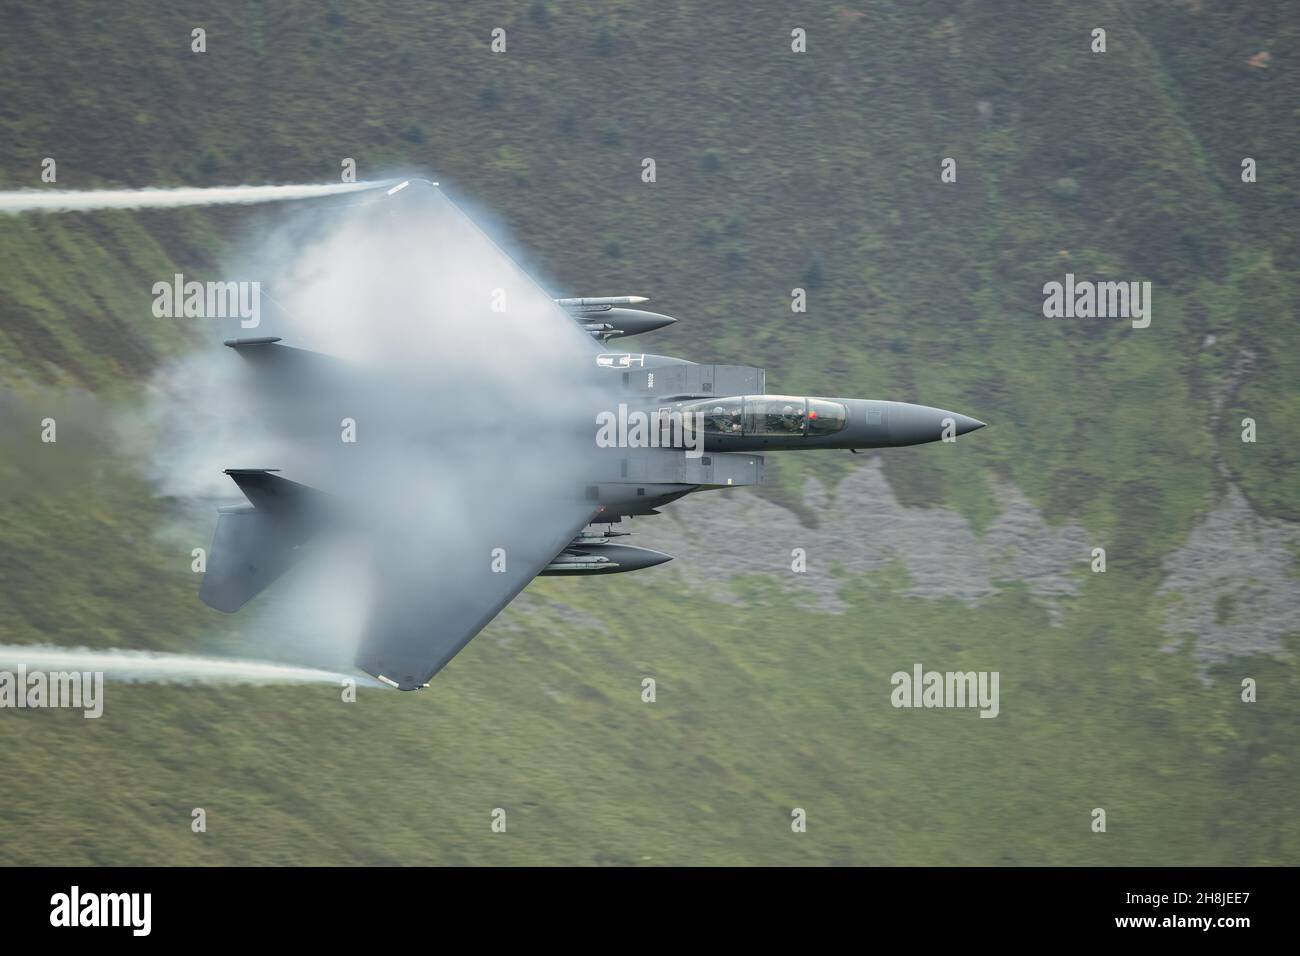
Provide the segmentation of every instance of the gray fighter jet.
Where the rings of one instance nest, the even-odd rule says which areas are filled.
[[[449,357],[417,382],[404,404],[431,410],[464,404],[461,395],[473,391],[471,421],[432,413],[389,437],[364,441],[336,454],[318,476],[356,475],[340,495],[282,477],[272,467],[226,469],[249,503],[221,510],[199,597],[221,612],[236,612],[291,567],[314,537],[338,526],[386,528],[374,564],[370,613],[356,661],[358,668],[403,691],[423,687],[537,575],[597,575],[646,569],[670,560],[670,555],[625,543],[624,517],[657,515],[660,508],[691,492],[759,484],[767,451],[847,451],[957,440],[985,423],[953,411],[895,401],[768,393],[763,368],[694,362],[664,355],[614,350],[610,342],[671,325],[675,319],[640,309],[643,296],[551,299],[430,183],[410,179],[387,190],[376,201],[385,238],[409,228],[402,243],[419,243],[423,225],[441,223],[422,271],[444,305],[428,322],[435,336],[452,307],[458,324],[480,323],[494,356],[467,370],[463,339],[439,341],[435,354]],[[343,362],[266,337],[227,339],[287,444],[314,430],[330,435],[344,413],[365,418],[381,393],[389,398],[401,376],[352,373]],[[445,450],[445,474],[424,485],[394,479],[393,492],[375,493],[380,472],[405,477],[401,451],[422,445]],[[472,252],[499,264],[489,283],[452,260]],[[492,462],[461,488],[454,484],[463,464],[484,459]],[[521,374],[538,379],[524,400],[503,398]],[[487,285],[511,296],[507,314],[488,306]],[[519,336],[531,341],[537,356],[510,352]],[[406,515],[429,515],[428,524],[410,528]]]

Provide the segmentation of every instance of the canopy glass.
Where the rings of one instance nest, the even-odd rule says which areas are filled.
[[[703,413],[705,434],[757,437],[784,437],[833,434],[844,428],[847,421],[847,410],[844,405],[823,399],[775,395],[760,395],[717,399],[693,403],[682,408],[683,414]]]

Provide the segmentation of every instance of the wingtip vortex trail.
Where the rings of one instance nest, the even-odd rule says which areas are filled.
[[[201,187],[83,190],[34,189],[0,192],[0,213],[16,214],[28,212],[69,212],[114,209],[175,208],[194,206],[245,204],[315,198],[374,189],[389,185],[392,179],[351,183],[270,185],[247,185],[223,187]]]
[[[28,671],[82,671],[103,672],[107,679],[129,683],[226,684],[263,685],[317,683],[340,685],[351,679],[359,686],[383,688],[382,684],[367,675],[338,672],[272,661],[118,649],[102,650],[44,645],[0,645],[0,670],[13,670],[21,666]]]

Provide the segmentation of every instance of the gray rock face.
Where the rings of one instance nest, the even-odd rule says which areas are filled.
[[[1166,576],[1157,593],[1171,598],[1166,614],[1166,631],[1179,636],[1166,647],[1176,648],[1188,632],[1196,636],[1195,657],[1208,663],[1234,656],[1260,654],[1283,656],[1283,636],[1300,631],[1300,580],[1296,567],[1296,555],[1300,549],[1300,529],[1287,522],[1259,517],[1236,486],[1230,483],[1222,500],[1190,534],[1183,547],[1169,555],[1162,566]]]
[[[793,602],[803,607],[838,613],[846,608],[836,595],[843,582],[831,573],[836,564],[851,575],[879,571],[896,561],[906,567],[911,583],[908,594],[923,598],[953,598],[973,607],[994,593],[998,581],[1023,581],[1048,610],[1053,623],[1060,627],[1064,601],[1078,594],[1082,576],[1089,573],[1093,543],[1080,525],[1050,526],[1015,484],[1000,482],[993,489],[1003,511],[981,538],[961,514],[946,508],[906,507],[895,498],[877,458],[866,462],[839,485],[833,500],[814,478],[804,487],[805,504],[823,517],[818,528],[805,528],[791,512],[744,489],[693,495],[671,505],[661,518],[633,522],[638,542],[677,556],[664,570],[718,601],[736,603],[730,582],[736,575],[763,574],[780,581]],[[1300,527],[1259,517],[1234,485],[1179,550],[1166,557],[1159,594],[1170,598],[1165,627],[1173,635],[1196,634],[1196,657],[1207,662],[1244,654],[1283,654],[1283,637],[1300,629],[1300,577],[1296,570],[1296,554],[1300,552]],[[807,573],[792,572],[795,547],[805,551]]]
[[[841,482],[832,501],[819,481],[810,478],[805,487],[805,503],[823,517],[818,528],[804,527],[791,512],[743,489],[694,495],[673,504],[660,519],[635,521],[640,543],[678,556],[671,567],[690,586],[701,588],[716,600],[735,602],[729,581],[740,574],[766,574],[784,582],[793,600],[803,605],[840,613],[845,607],[836,594],[843,583],[830,572],[837,565],[850,575],[878,571],[897,561],[908,570],[911,595],[926,598],[954,598],[974,607],[994,592],[998,579],[1022,579],[1059,619],[1059,599],[1077,594],[1079,574],[1086,572],[1091,556],[1086,534],[1077,524],[1051,528],[1015,485],[1001,484],[995,489],[1003,510],[984,536],[977,536],[964,516],[947,508],[906,507],[895,498],[878,459],[871,459]],[[794,548],[804,549],[807,573],[793,573]]]

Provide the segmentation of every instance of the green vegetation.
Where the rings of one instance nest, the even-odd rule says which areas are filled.
[[[236,689],[112,686],[101,721],[72,712],[0,712],[0,744],[12,765],[0,811],[0,846],[10,863],[873,863],[1296,864],[1300,859],[1295,750],[1300,712],[1295,659],[1236,658],[1204,671],[1191,633],[1168,652],[1160,568],[1232,479],[1262,516],[1300,521],[1300,222],[1295,219],[1300,8],[1220,2],[815,4],[796,13],[695,2],[678,8],[584,2],[269,5],[236,1],[200,14],[131,1],[108,11],[85,1],[8,10],[0,55],[0,189],[37,188],[42,157],[58,160],[58,188],[332,181],[350,156],[364,178],[421,167],[503,227],[531,270],[557,295],[641,293],[682,321],[639,346],[702,360],[765,365],[770,391],[890,397],[964,410],[992,424],[968,442],[885,454],[885,475],[905,505],[956,508],[980,531],[998,515],[997,480],[1013,481],[1052,522],[1076,522],[1108,550],[1108,573],[1087,575],[1058,627],[1019,583],[978,607],[906,597],[897,572],[842,580],[846,614],[813,613],[781,602],[761,578],[736,579],[737,607],[686,590],[669,569],[598,581],[540,580],[419,696],[367,691],[350,707],[331,688]],[[176,272],[210,276],[277,212],[262,208],[0,218],[0,410],[0,641],[184,650],[241,647],[234,625],[198,604],[186,542],[155,533],[180,521],[203,541],[211,520],[158,497],[109,423],[137,406],[149,375],[169,358],[211,343],[191,325],[150,315],[151,284]],[[1002,671],[1002,714],[892,709],[888,676],[918,660],[930,668]],[[1042,285],[1065,276],[1153,283],[1152,325],[1042,317]],[[859,462],[830,455],[769,459],[777,483],[763,492],[799,512],[806,479],[833,486]],[[58,446],[33,444],[46,408],[62,408]],[[1251,614],[1247,593],[1216,602],[1219,624]],[[808,29],[808,54],[789,53],[791,27]],[[209,834],[189,832],[191,808],[208,810]],[[507,28],[508,53],[487,51],[492,27]],[[495,806],[509,811],[509,834],[488,832]],[[1240,703],[1242,677],[1258,680],[1259,703]],[[208,53],[189,53],[192,27],[207,29]],[[808,314],[790,313],[793,287],[808,289]],[[793,806],[808,810],[808,833],[789,832]],[[1108,833],[1089,832],[1091,809],[1107,808]],[[658,680],[657,703],[640,702],[641,677]],[[942,158],[957,159],[957,183],[939,183]],[[1095,26],[1107,29],[1108,53],[1089,52]],[[1258,160],[1258,183],[1240,181],[1244,156]],[[645,156],[656,158],[658,182],[639,182]],[[1257,421],[1258,442],[1240,442],[1244,417]]]

